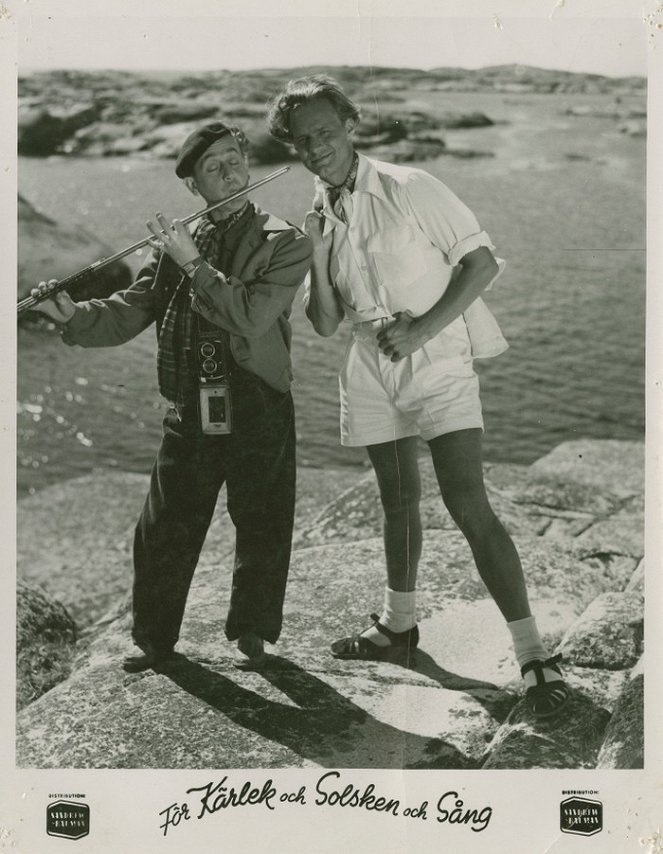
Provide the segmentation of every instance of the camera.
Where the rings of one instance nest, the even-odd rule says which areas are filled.
[[[218,435],[231,433],[232,427],[232,416],[230,391],[224,356],[224,346],[222,341],[213,336],[205,337],[201,336],[197,344],[197,350],[199,373],[199,397],[202,432],[206,434]]]
[[[197,347],[199,374],[201,381],[206,382],[227,382],[227,378],[225,366],[223,342],[217,338],[211,336],[207,337],[200,336],[198,342]]]
[[[230,390],[227,385],[216,385],[206,386],[201,384],[199,391],[201,421],[202,433],[215,435],[231,433],[232,427]]]

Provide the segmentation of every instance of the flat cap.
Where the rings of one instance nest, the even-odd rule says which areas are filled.
[[[176,174],[180,179],[192,175],[195,164],[202,155],[213,143],[229,134],[234,136],[241,135],[239,129],[227,125],[222,122],[218,121],[200,127],[191,133],[185,140],[178,155],[175,167]],[[241,140],[237,142],[241,145]]]

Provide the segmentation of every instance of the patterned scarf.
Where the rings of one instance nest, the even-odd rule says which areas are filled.
[[[179,406],[194,403],[197,393],[196,368],[192,352],[194,344],[194,315],[189,294],[190,280],[184,273],[173,293],[165,313],[160,333],[157,360],[159,391],[166,400]],[[226,238],[241,236],[245,227],[251,220],[254,209],[248,201],[241,210],[217,223],[206,217],[202,220],[193,236],[201,257],[213,267],[223,272],[230,262],[226,248]]]
[[[331,207],[341,220],[346,221],[345,213],[341,204],[337,204],[344,190],[351,194],[354,190],[354,186],[358,169],[358,155],[355,151],[352,164],[348,173],[342,183],[338,185],[331,185],[327,187],[327,193]]]

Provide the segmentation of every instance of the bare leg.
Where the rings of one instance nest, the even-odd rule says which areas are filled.
[[[452,517],[467,539],[481,577],[507,622],[514,642],[514,648],[527,688],[527,697],[530,709],[536,717],[548,717],[557,713],[565,704],[569,696],[569,691],[556,664],[556,658],[549,659],[538,633],[529,605],[525,581],[519,557],[512,540],[490,507],[483,480],[481,453],[481,430],[469,429],[439,436],[429,442],[438,481],[443,499]]]
[[[417,570],[422,548],[422,533],[419,513],[420,479],[417,458],[417,437],[407,437],[396,441],[369,446],[367,450],[377,478],[384,513],[383,534],[387,574],[387,590],[385,594],[385,607],[380,621],[388,628],[395,629],[399,620],[404,622],[403,630],[411,629],[415,622],[415,594]],[[376,646],[387,647],[391,645],[390,639],[372,625],[361,635]]]
[[[483,479],[481,446],[482,434],[481,429],[468,429],[445,434],[428,442],[443,500],[452,517],[468,541],[481,577],[505,619],[510,622],[531,616],[524,576],[520,560],[512,540],[490,506]]]
[[[388,586],[395,591],[413,591],[416,586],[416,575],[422,547],[422,531],[419,513],[420,481],[417,459],[417,437],[407,437],[396,441],[369,446],[367,450],[377,478],[384,514],[383,532],[387,570]]]

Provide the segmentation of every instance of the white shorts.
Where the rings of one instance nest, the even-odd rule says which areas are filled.
[[[376,337],[380,323],[355,325],[339,378],[341,443],[345,446],[365,446],[417,435],[427,441],[442,434],[464,429],[483,428],[478,376],[473,369],[469,341],[463,328],[456,327],[448,334],[441,333],[408,357],[394,363],[379,350]]]

